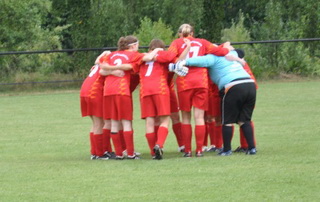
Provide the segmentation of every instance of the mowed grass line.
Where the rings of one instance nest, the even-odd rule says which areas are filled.
[[[89,144],[88,133],[91,123],[89,119],[80,117],[78,92],[32,95],[0,96],[0,163],[1,167],[0,176],[1,185],[0,192],[0,201],[244,201],[317,201],[320,197],[320,165],[319,161],[320,125],[320,96],[319,92],[320,81],[304,81],[302,82],[265,82],[259,84],[257,105],[254,115],[258,153],[255,157],[242,154],[235,154],[229,157],[220,157],[213,153],[206,153],[204,158],[182,158],[178,152],[174,135],[171,130],[166,143],[164,160],[160,161],[151,160],[144,134],[144,121],[140,119],[138,96],[135,92],[135,116],[134,125],[136,150],[143,153],[141,160],[107,161],[89,161]],[[232,148],[239,146],[238,127],[236,125]]]

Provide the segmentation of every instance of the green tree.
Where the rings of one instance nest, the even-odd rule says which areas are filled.
[[[141,24],[139,29],[133,34],[136,35],[139,39],[141,47],[142,46],[148,46],[151,40],[157,38],[155,39],[159,39],[164,40],[165,44],[170,44],[173,39],[174,39],[173,34],[173,32],[170,27],[169,27],[162,22],[161,17],[157,22],[153,22],[147,17],[145,17],[145,18],[141,20]]]
[[[225,0],[220,1],[204,0],[203,7],[203,12],[201,20],[199,33],[199,37],[204,38],[210,41],[215,42],[220,42],[221,35],[221,31],[224,27],[224,25],[225,13],[223,8],[225,3]]]
[[[19,2],[4,0],[6,1],[0,1],[0,25],[1,23],[0,30],[1,33],[0,38],[0,47],[1,51],[17,51],[40,50],[45,50],[60,49],[61,47],[59,32],[59,28],[53,32],[43,27],[43,21],[51,10],[51,2],[48,0],[39,0],[19,1]],[[22,72],[31,72],[42,71],[42,68],[51,68],[57,56],[52,54],[44,55],[35,55],[17,55],[0,57],[1,78],[5,78],[19,71]]]

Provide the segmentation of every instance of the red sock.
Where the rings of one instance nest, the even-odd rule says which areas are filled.
[[[122,151],[125,151],[126,149],[126,143],[124,137],[123,130],[119,130],[120,139],[121,143]]]
[[[114,146],[115,152],[115,153],[117,156],[121,156],[123,155],[122,152],[123,152],[122,147],[121,141],[119,133],[111,133],[111,135],[110,135]]]
[[[98,156],[103,156],[104,154],[103,143],[102,138],[102,134],[93,134],[95,145],[95,149],[97,157]]]
[[[185,148],[185,152],[191,152],[192,146],[191,148],[192,140],[192,128],[190,124],[181,124],[181,132],[183,137]]]
[[[211,122],[209,123],[208,124],[208,129],[207,127],[208,131],[208,132],[210,140],[210,145],[215,145],[214,141],[215,142],[214,138],[215,138],[214,134],[215,130],[214,132],[215,122]]]
[[[202,152],[202,148],[204,140],[206,130],[206,126],[204,125],[197,125],[195,126],[195,130],[196,146],[196,152]]]
[[[124,130],[123,135],[124,138],[127,151],[127,155],[129,156],[133,156],[134,154],[134,144],[133,135],[133,131],[125,131]]]
[[[204,137],[203,146],[208,146],[208,142],[209,130],[209,125],[208,124],[210,123],[206,122],[205,125],[205,133]]]
[[[156,144],[157,144],[161,147],[159,148],[163,148],[163,146],[167,137],[168,133],[168,128],[164,127],[160,126],[162,127],[159,127],[157,135],[157,140]]]
[[[223,146],[222,130],[222,126],[220,125],[217,126],[216,124],[214,127],[214,133],[215,139],[214,137],[215,143],[213,144],[217,147],[215,148],[222,148]]]
[[[96,155],[95,146],[93,132],[90,132],[90,137],[89,135],[90,139],[90,151],[91,155]]]
[[[243,131],[241,127],[240,128],[240,144],[241,148],[248,148],[248,145],[246,139],[245,139]]]
[[[105,151],[112,152],[112,149],[110,139],[110,131],[111,133],[110,129],[103,129],[103,137],[102,135],[103,139],[103,147]]]
[[[152,156],[156,154],[154,152],[153,149],[156,143],[156,139],[157,141],[155,133],[148,133],[145,135],[148,143],[148,145],[150,149],[150,153]]]
[[[181,123],[179,122],[180,123],[173,124],[172,127],[177,140],[178,146],[180,147],[184,145],[183,140],[183,138],[181,134]]]

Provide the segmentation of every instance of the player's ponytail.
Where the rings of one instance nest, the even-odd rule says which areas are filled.
[[[120,37],[117,44],[118,44],[118,50],[126,50],[127,48],[127,44],[125,38],[126,37]]]
[[[120,37],[120,39],[118,41],[118,50],[125,50],[129,49],[129,47],[133,45],[138,43],[139,42],[137,38],[137,37],[130,35],[125,37]]]
[[[178,34],[182,36],[183,37],[188,37],[189,35],[193,35],[194,30],[192,26],[188,24],[183,24],[179,27],[178,32]]]

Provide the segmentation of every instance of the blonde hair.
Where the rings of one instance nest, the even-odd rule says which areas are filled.
[[[183,24],[179,27],[178,32],[178,34],[180,34],[184,37],[186,37],[190,35],[193,35],[194,30],[192,26],[188,24]]]
[[[130,35],[125,37],[120,37],[120,39],[118,41],[118,50],[125,50],[129,49],[130,46],[136,44],[134,43],[138,43],[138,41],[137,37]]]

